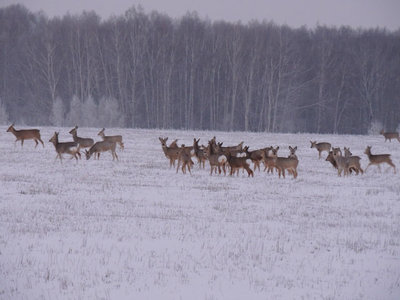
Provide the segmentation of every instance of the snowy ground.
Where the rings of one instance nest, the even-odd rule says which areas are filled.
[[[26,141],[22,150],[19,144],[14,148],[14,137],[2,126],[0,134],[0,299],[400,299],[400,142],[383,143],[383,136],[352,136],[301,134],[273,134],[107,129],[105,134],[122,134],[125,141],[125,152],[118,151],[120,162],[113,162],[110,153],[103,154],[100,161],[83,159],[77,163],[73,160],[55,161],[54,147],[48,141],[56,128],[40,128],[46,146],[35,149],[33,141]],[[243,141],[252,149],[279,144],[281,157],[288,154],[287,145],[298,146],[299,174],[297,181],[291,178],[281,179],[274,175],[256,171],[253,179],[241,173],[239,177],[209,175],[209,166],[204,170],[195,166],[192,175],[176,174],[163,154],[158,137],[180,138],[180,143],[191,144],[196,136],[204,144],[214,135],[227,146]],[[316,149],[310,149],[310,139],[329,141],[336,146],[350,146],[353,153],[362,157],[362,167],[366,167],[368,160],[364,153],[365,145],[372,145],[372,153],[390,153],[399,170],[395,176],[391,170],[381,173],[374,167],[370,167],[366,175],[340,178],[330,164],[318,156]],[[97,139],[98,129],[80,128],[77,134]],[[69,128],[61,128],[60,140],[70,140]]]

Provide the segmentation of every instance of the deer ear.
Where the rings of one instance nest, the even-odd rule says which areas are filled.
[[[297,146],[296,147],[295,145],[294,150],[297,150]]]

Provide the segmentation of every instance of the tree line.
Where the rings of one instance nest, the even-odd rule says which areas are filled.
[[[373,122],[379,122],[388,130],[396,129],[400,122],[400,29],[393,32],[382,28],[366,29],[318,26],[312,30],[305,27],[296,29],[267,22],[232,23],[202,19],[194,12],[177,19],[155,12],[146,13],[139,7],[132,7],[122,15],[103,20],[94,12],[50,18],[42,13],[33,13],[20,5],[12,5],[0,9],[0,117],[15,122],[40,125],[76,125],[72,122],[96,126],[100,122],[124,127],[285,132],[348,133],[366,133]]]

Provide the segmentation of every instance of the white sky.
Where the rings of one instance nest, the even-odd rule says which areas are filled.
[[[385,27],[391,30],[400,29],[400,0],[190,0],[57,0],[0,0],[0,6],[6,6],[10,4],[21,3],[34,12],[42,10],[51,17],[56,15],[60,16],[69,12],[73,14],[82,12],[84,10],[95,10],[102,18],[107,18],[112,15],[120,15],[133,5],[141,5],[147,13],[155,9],[172,17],[180,17],[189,11],[197,11],[201,18],[208,18],[212,20],[241,21],[245,23],[251,20],[271,20],[278,24],[286,24],[293,27],[299,27],[303,25],[313,28],[316,24],[333,26],[348,25],[355,28]]]

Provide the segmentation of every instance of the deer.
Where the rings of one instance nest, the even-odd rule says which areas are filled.
[[[253,169],[254,169],[255,172],[258,167],[259,171],[260,171],[260,164],[263,159],[266,148],[250,151],[249,152],[247,147],[246,151],[246,155],[250,158],[254,165]]]
[[[343,171],[345,177],[346,176],[347,176],[349,172],[349,164],[347,158],[343,157],[340,148],[332,148],[332,154],[337,166],[338,174],[338,175],[340,178]]]
[[[297,171],[297,167],[299,162],[297,156],[296,157],[295,152],[297,149],[297,145],[294,149],[292,147],[293,151],[289,156],[290,157],[278,157],[277,154],[278,149],[272,149],[272,157],[275,163],[275,167],[278,171],[279,178],[280,178],[282,174],[284,179],[285,177],[285,170],[288,170],[289,173],[292,174],[294,179],[296,179],[298,175]]]
[[[104,134],[105,128],[103,128],[98,134],[98,136],[101,136],[103,140],[103,141],[107,141],[111,142],[118,143],[121,149],[124,150],[124,143],[122,141],[122,136],[120,135],[111,136],[107,136]]]
[[[89,150],[85,150],[86,159],[89,160],[94,153],[94,159],[96,159],[96,154],[97,156],[98,161],[100,157],[100,153],[103,152],[110,151],[112,155],[114,162],[115,158],[119,160],[115,150],[116,150],[116,142],[115,142],[104,140],[105,141],[100,141],[91,146]]]
[[[247,161],[249,158],[248,156],[244,157],[238,157],[234,156],[229,152],[227,155],[227,161],[230,166],[231,170],[230,171],[230,176],[232,176],[237,170],[237,175],[239,175],[239,169],[245,169],[247,172],[249,178],[250,176],[254,177],[254,174],[249,165]],[[245,148],[247,151],[246,147]]]
[[[383,128],[380,132],[380,134],[384,136],[385,139],[385,143],[388,139],[390,143],[392,139],[397,139],[400,143],[400,139],[399,134],[398,132],[384,132]]]
[[[370,162],[365,170],[365,174],[367,170],[371,165],[377,165],[379,169],[380,173],[381,171],[381,169],[380,164],[385,163],[386,163],[391,166],[394,170],[394,173],[396,173],[396,167],[393,163],[390,157],[390,154],[375,154],[375,155],[371,153],[371,146],[367,146],[367,147],[364,152],[368,157]]]
[[[222,154],[221,150],[219,145],[217,145],[217,149],[216,152],[213,148],[213,144],[211,140],[206,148],[206,155],[209,161],[211,170],[210,171],[210,177],[215,169],[215,173],[216,173],[218,168],[218,173],[221,174],[221,166],[225,175],[226,175],[226,170],[225,165],[227,162],[227,158],[225,154]]]
[[[360,162],[361,158],[358,156],[353,156],[349,148],[344,147],[345,158],[347,159],[348,163],[349,172],[355,171],[356,175],[358,175],[360,171],[362,175],[364,172],[361,167]]]
[[[238,156],[236,155],[243,152],[243,146],[244,142],[243,141],[238,144],[239,145],[233,146],[222,146],[222,143],[218,143],[220,144],[220,148],[221,150],[224,154],[228,154],[228,152],[233,156]]]
[[[69,131],[69,132],[73,137],[74,142],[78,143],[78,151],[83,148],[89,148],[94,145],[94,140],[90,138],[85,138],[79,137],[77,136],[77,132],[78,126],[75,126],[74,128]]]
[[[200,140],[200,138],[196,140],[196,138],[194,138],[193,145],[194,157],[195,155],[197,159],[199,164],[199,167],[203,166],[204,169],[205,167],[205,161],[207,160],[205,151],[203,150],[205,149],[200,148],[198,144]]]
[[[181,163],[182,163],[182,173],[185,174],[186,174],[186,167],[188,168],[190,175],[191,173],[191,168],[194,164],[191,158],[191,156],[190,152],[187,147],[186,148],[184,144],[182,144],[179,150],[178,161],[178,166],[176,172],[177,174]]]
[[[176,139],[170,143],[169,148],[176,148],[174,149],[179,148],[178,143],[177,145],[178,139]]]
[[[325,151],[329,153],[329,152],[331,148],[331,144],[326,142],[322,142],[318,143],[315,141],[310,141],[311,145],[311,148],[316,148],[318,150],[319,154],[319,159],[321,158],[321,154],[324,150]]]
[[[9,126],[9,128],[5,131],[7,132],[11,132],[16,138],[15,142],[14,143],[14,148],[15,146],[17,141],[21,140],[21,147],[23,147],[24,141],[25,140],[32,139],[36,142],[35,149],[38,145],[38,141],[42,143],[42,144],[44,148],[44,144],[41,139],[40,130],[36,129],[32,129],[16,130],[14,127],[14,123]]]
[[[180,150],[179,147],[174,147],[172,148],[167,146],[166,143],[168,139],[168,136],[167,138],[163,138],[159,137],[159,139],[161,143],[162,149],[167,159],[168,158],[170,161],[170,169],[173,165],[175,168],[175,162],[179,157]]]
[[[279,149],[279,147],[278,145],[275,149],[271,146],[264,149],[263,159],[264,167],[265,165],[264,172],[267,170],[267,173],[273,173],[273,169],[275,168],[275,161],[272,155],[270,155],[270,152],[274,152],[271,150],[275,150],[275,155]]]
[[[80,156],[80,154],[78,150],[78,143],[74,142],[59,142],[58,135],[59,137],[59,132],[55,132],[51,139],[50,137],[49,142],[53,143],[54,146],[57,153],[57,155],[55,159],[59,158],[61,163],[62,163],[62,154],[66,153],[67,154],[71,155],[71,159],[73,156],[77,161],[78,159],[77,155],[78,156]]]

